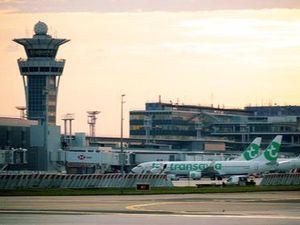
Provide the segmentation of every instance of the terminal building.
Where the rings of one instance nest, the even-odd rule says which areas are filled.
[[[235,121],[239,123],[252,113],[245,110],[237,109],[224,109],[209,107],[186,105],[182,105],[166,103],[162,103],[146,103],[145,110],[136,110],[130,112],[130,137],[141,137],[149,139],[163,139],[186,140],[193,140],[208,136],[209,132],[207,126],[216,121]]]
[[[246,107],[243,109],[230,109],[189,105],[182,105],[158,102],[146,103],[145,110],[135,110],[130,112],[130,138],[140,138],[144,139],[148,142],[157,143],[164,142],[167,140],[186,141],[186,148],[193,150],[209,150],[205,146],[205,142],[212,141],[216,143],[224,141],[226,151],[238,151],[242,149],[251,142],[254,138],[259,136],[263,138],[263,148],[278,134],[283,135],[283,152],[290,152],[296,154],[300,153],[300,106],[266,106]]]
[[[30,149],[30,127],[38,122],[30,120],[26,120],[19,118],[14,118],[0,117],[0,171],[5,169],[7,170],[18,169],[16,170],[28,168],[28,158],[30,161],[31,157],[28,154],[28,149]]]
[[[256,106],[254,107],[245,107],[245,110],[252,112],[252,115],[247,117],[246,120],[240,123],[236,123],[232,121],[228,122],[220,121],[211,124],[211,135],[217,137],[225,137],[230,140],[233,140],[236,145],[247,142],[256,137],[259,136],[263,138],[263,144],[267,145],[266,144],[278,134],[283,135],[283,139],[282,152],[288,152],[293,153],[297,155],[300,154],[300,106],[262,106],[260,107]]]

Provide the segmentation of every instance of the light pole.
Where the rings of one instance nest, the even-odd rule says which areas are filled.
[[[124,158],[125,160],[123,149],[123,119],[124,121],[123,114],[123,105],[125,102],[124,100],[125,94],[122,94],[121,97],[121,173],[123,177],[124,175]]]

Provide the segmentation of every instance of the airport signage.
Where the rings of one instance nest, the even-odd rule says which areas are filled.
[[[72,163],[89,163],[96,164],[100,163],[100,153],[98,152],[79,152],[73,151],[75,152],[70,151],[65,154],[67,154],[66,156],[67,162]]]
[[[87,159],[85,158],[87,157],[83,154],[79,154],[81,155],[78,155],[78,159],[81,160]]]

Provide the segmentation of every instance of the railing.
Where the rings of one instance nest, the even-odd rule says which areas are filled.
[[[47,57],[39,57],[41,58],[36,57],[33,59],[24,58],[20,58],[16,61],[21,62],[30,62],[34,61],[35,62],[44,61],[48,59]],[[65,59],[54,59],[50,58],[51,60],[49,61],[52,61],[62,63],[66,61]]]
[[[0,189],[9,189],[32,188],[110,188],[129,188],[136,187],[136,185],[141,183],[148,184],[152,187],[168,187],[172,186],[172,182],[168,180],[166,175],[150,174],[128,174],[123,177],[121,174],[85,174],[81,175],[77,174],[50,174],[44,173],[42,174],[0,174]]]
[[[300,173],[291,173],[285,174],[278,173],[274,174],[270,174],[264,175],[264,176],[260,184],[261,185],[300,185]]]

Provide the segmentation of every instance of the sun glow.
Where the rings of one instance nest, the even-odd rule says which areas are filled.
[[[58,57],[67,59],[60,86],[58,104],[58,118],[65,113],[75,113],[75,130],[89,129],[86,123],[86,110],[100,110],[98,135],[119,135],[119,95],[126,92],[125,111],[144,108],[144,102],[157,100],[160,94],[164,102],[179,99],[182,103],[207,105],[212,104],[211,95],[215,96],[212,103],[232,107],[242,107],[249,104],[256,105],[273,103],[282,104],[300,104],[299,79],[300,68],[299,64],[300,46],[300,10],[249,10],[172,13],[161,12],[137,13],[61,13],[28,14],[12,12],[0,12],[0,56],[1,60],[0,75],[0,85],[1,89],[0,102],[2,115],[19,115],[14,106],[25,105],[24,92],[16,61],[17,58],[25,56],[24,50],[12,42],[12,38],[28,37],[32,35],[32,27],[39,20],[45,21],[49,26],[50,32],[54,37],[71,38],[71,42],[60,48]]]

